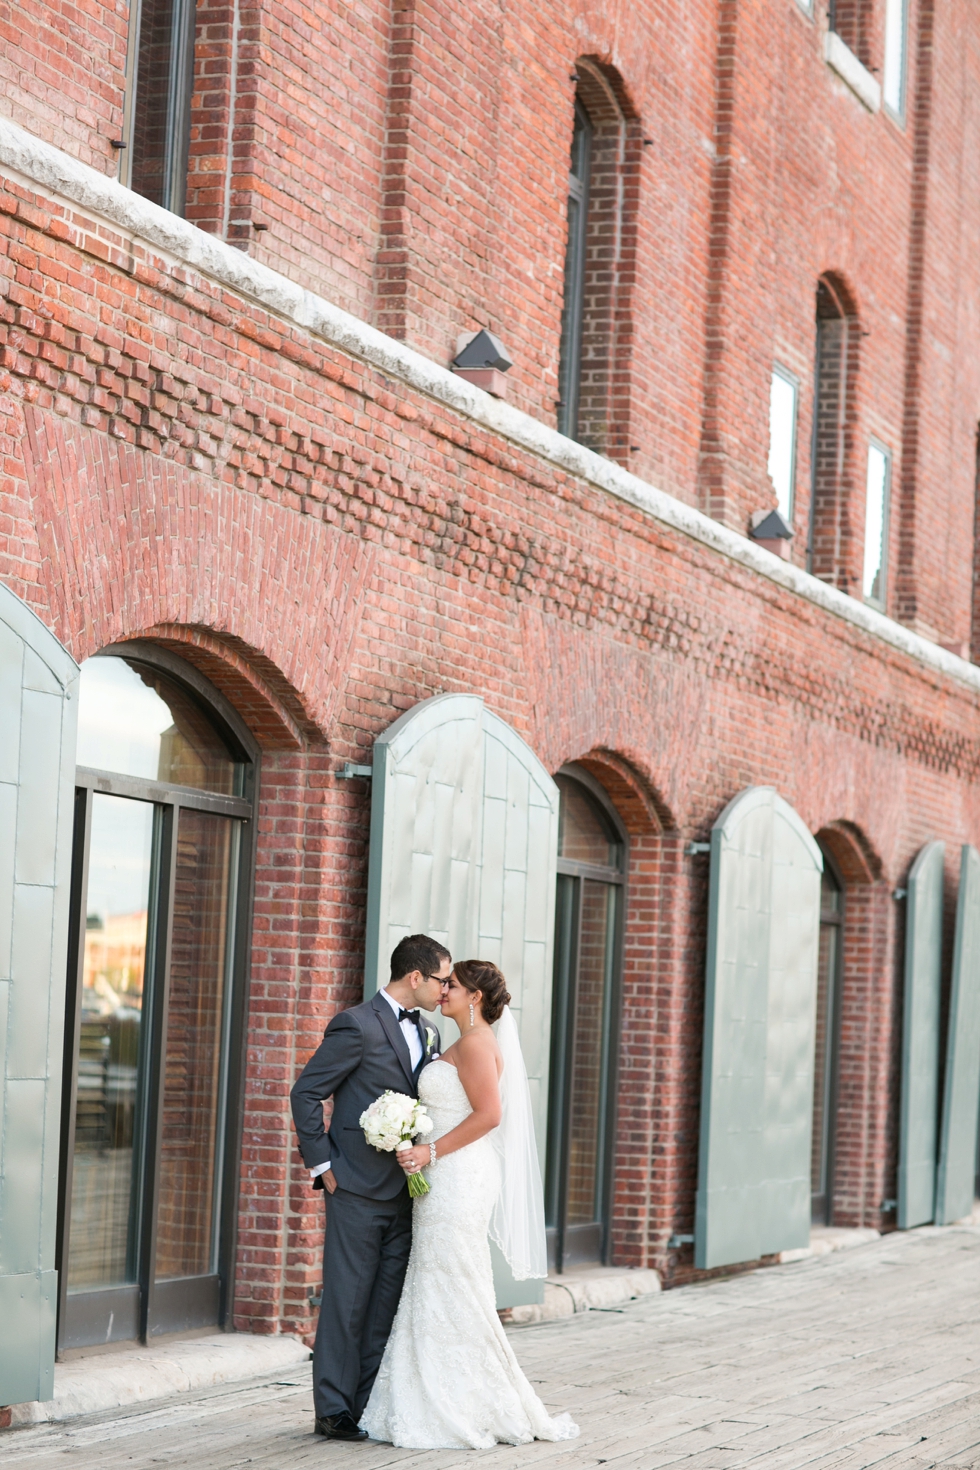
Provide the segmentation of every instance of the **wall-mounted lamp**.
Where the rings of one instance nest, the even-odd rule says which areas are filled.
[[[461,338],[457,344],[457,354],[451,364],[452,371],[493,396],[504,398],[506,394],[505,374],[513,364],[502,343],[491,333],[484,328],[473,336]]]
[[[783,559],[789,559],[790,553],[789,543],[794,533],[778,509],[768,511],[759,511],[752,514],[750,536],[761,546]]]

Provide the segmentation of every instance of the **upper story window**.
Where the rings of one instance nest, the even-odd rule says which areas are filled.
[[[133,0],[127,71],[126,146],[121,163],[121,181],[138,193],[176,214],[184,214],[187,181],[196,12],[195,0]]]
[[[831,0],[829,11],[830,30],[838,35],[855,57],[867,68],[871,61],[871,40],[874,27],[875,0]]]
[[[777,496],[777,507],[788,524],[792,521],[794,502],[798,384],[795,376],[776,364],[772,372],[770,392],[770,432],[768,472]]]
[[[891,451],[873,440],[868,450],[864,556],[862,587],[864,600],[884,610],[886,604],[888,531],[891,479]]]
[[[618,72],[595,56],[576,60],[576,89],[569,167],[567,218],[568,223],[559,368],[558,428],[561,432],[601,454],[627,463],[634,446],[630,446],[632,325],[631,298],[634,287],[639,177],[643,143],[641,124]]]
[[[856,537],[853,522],[854,481],[859,473],[854,464],[853,428],[856,412],[856,386],[860,335],[857,314],[841,280],[825,275],[818,284],[816,303],[816,363],[808,569],[818,578],[853,593],[860,576],[854,562]]]
[[[887,109],[899,120],[904,119],[906,104],[907,21],[907,0],[885,0],[885,34],[883,80],[883,100]]]
[[[577,99],[570,162],[568,202],[568,231],[564,279],[565,285],[560,353],[558,427],[560,432],[571,438],[577,438],[585,291],[585,270],[587,245],[589,190],[593,129],[589,115]]]

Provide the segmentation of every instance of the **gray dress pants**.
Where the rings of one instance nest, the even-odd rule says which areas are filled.
[[[392,1200],[374,1200],[338,1188],[332,1195],[327,1194],[322,1297],[313,1354],[313,1385],[316,1417],[333,1416],[346,1410],[358,1421],[369,1398],[400,1299],[412,1242],[412,1202],[406,1186]]]

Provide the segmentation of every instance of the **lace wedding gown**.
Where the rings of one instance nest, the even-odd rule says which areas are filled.
[[[577,1437],[578,1429],[566,1413],[551,1419],[524,1375],[497,1316],[487,1230],[499,1186],[499,1163],[493,1142],[488,1135],[425,1168],[431,1191],[414,1201],[412,1249],[400,1303],[376,1382],[360,1423],[372,1438],[408,1448],[491,1448],[495,1443],[524,1444],[536,1439],[555,1441]],[[422,1071],[418,1092],[435,1126],[428,1139],[437,1140],[458,1125],[472,1110],[454,1065],[437,1059]]]

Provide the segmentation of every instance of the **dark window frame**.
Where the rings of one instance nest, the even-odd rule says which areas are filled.
[[[567,1205],[567,1170],[572,1074],[570,1059],[574,1044],[574,983],[563,991],[558,983],[563,968],[577,978],[582,880],[590,880],[616,886],[618,894],[612,941],[611,980],[605,1000],[606,1014],[602,1076],[598,1158],[596,1172],[599,1223],[603,1226],[598,1258],[604,1263],[608,1258],[610,1217],[613,1192],[622,1002],[626,899],[629,873],[629,837],[621,818],[602,784],[575,762],[564,765],[557,774],[579,784],[598,806],[621,850],[621,866],[596,865],[558,857],[559,902],[556,906],[556,932],[545,1190],[549,1268],[560,1271],[575,1253],[568,1248]],[[567,954],[563,956],[560,936],[562,879],[570,879],[575,885],[569,896]]]
[[[166,115],[162,155],[159,159],[161,175],[160,197],[152,201],[183,218],[186,200],[195,62],[196,18],[196,0],[172,0],[166,88]],[[144,25],[149,9],[149,0],[133,0],[127,51],[123,136],[124,148],[120,150],[119,182],[143,195],[136,179],[140,87],[147,85],[147,77],[141,75],[140,59]]]
[[[575,127],[573,134],[571,166],[569,173],[567,215],[568,221],[559,363],[559,394],[557,424],[560,433],[572,439],[577,439],[585,299],[585,273],[588,237],[589,189],[594,126],[582,102],[577,97],[574,106]],[[576,174],[576,151],[580,151],[579,172]]]
[[[94,657],[123,657],[156,669],[182,686],[220,732],[243,767],[242,795],[224,796],[193,788],[79,767],[76,776],[62,1100],[57,1242],[59,1352],[88,1344],[94,1328],[110,1310],[118,1315],[110,1341],[147,1341],[160,1334],[208,1325],[227,1331],[232,1313],[242,1139],[255,864],[255,828],[261,749],[237,712],[203,675],[173,653],[140,639],[107,647]],[[144,1167],[138,1186],[139,1249],[136,1284],[109,1287],[76,1294],[77,1312],[68,1310],[67,1265],[70,1242],[70,1210],[81,1011],[80,1000],[84,954],[83,900],[86,890],[93,793],[124,796],[152,803],[156,811],[153,898],[166,894],[162,924],[158,901],[150,911],[147,951],[154,980],[148,990],[148,1025],[140,1044],[152,1049],[144,1069],[141,1152]],[[221,1159],[217,1216],[217,1272],[212,1275],[155,1282],[156,1202],[160,1177],[162,1069],[165,1052],[174,879],[180,809],[184,808],[228,816],[241,822],[235,890],[235,938],[225,1025],[226,1047],[217,1151]]]
[[[823,1083],[825,1090],[823,1109],[824,1119],[823,1162],[824,1194],[811,1197],[811,1216],[815,1224],[832,1224],[836,1157],[837,1116],[839,1092],[841,1020],[844,969],[844,944],[846,932],[847,888],[839,866],[830,853],[821,845],[825,870],[833,880],[839,895],[839,907],[835,910],[825,909],[821,895],[819,926],[833,925],[837,931],[833,973],[829,981],[826,1047],[827,1053]],[[814,1074],[813,1083],[815,1096],[818,1080]]]

